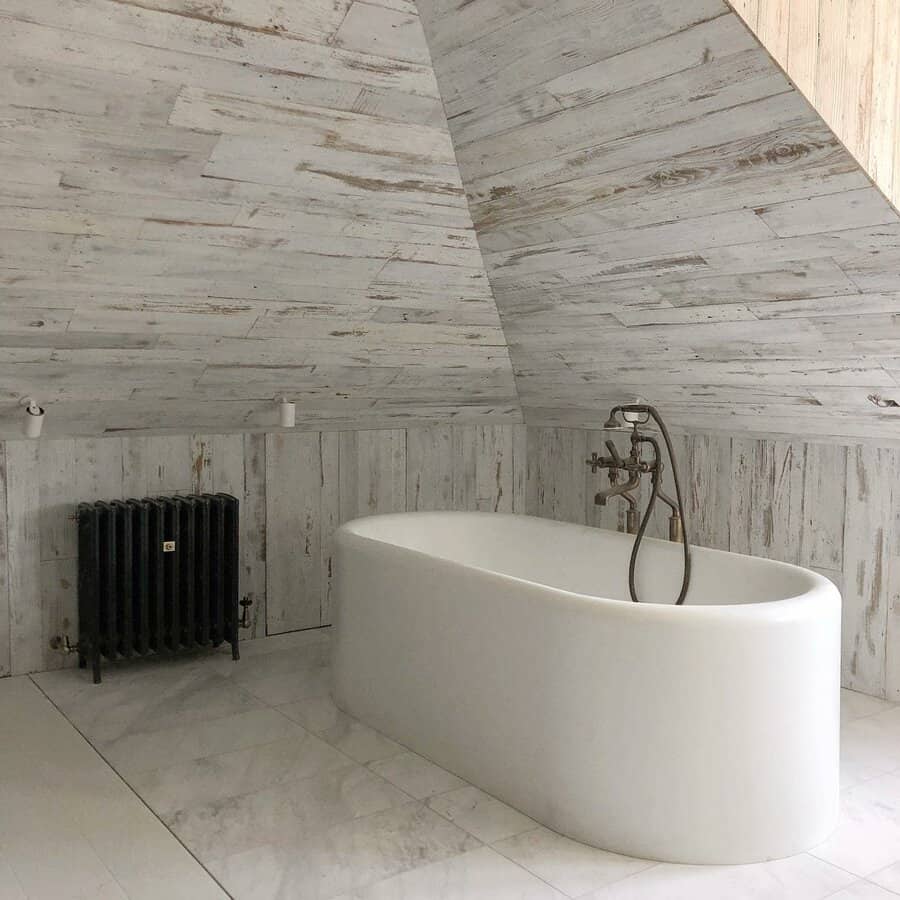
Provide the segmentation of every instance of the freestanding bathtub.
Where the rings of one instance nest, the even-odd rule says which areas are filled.
[[[556,831],[598,847],[640,857],[687,863],[743,863],[792,855],[824,841],[837,821],[840,595],[826,578],[795,566],[719,551],[695,549],[692,585],[685,606],[672,605],[681,577],[680,546],[646,539],[638,570],[638,592],[654,602],[628,601],[627,570],[631,536],[529,517],[481,513],[410,513],[364,518],[344,525],[337,534],[335,700],[344,710]]]

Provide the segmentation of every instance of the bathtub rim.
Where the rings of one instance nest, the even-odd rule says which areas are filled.
[[[441,510],[386,513],[359,517],[342,524],[335,532],[336,546],[347,540],[385,546],[420,559],[436,561],[495,578],[506,583],[555,593],[572,604],[594,608],[606,615],[668,617],[688,621],[755,620],[769,624],[827,613],[829,606],[836,603],[840,612],[842,599],[839,589],[826,577],[810,569],[794,564],[736,552],[692,545],[692,552],[754,560],[756,564],[801,575],[810,585],[804,592],[784,598],[746,603],[691,604],[688,599],[681,607],[671,603],[635,602],[573,591],[554,585],[497,571],[447,556],[434,554],[380,537],[360,533],[357,527],[411,517],[495,518],[506,520],[532,520],[550,528],[588,530],[627,544],[632,536],[616,531],[522,514],[475,511]],[[670,542],[655,538],[644,537],[647,542],[664,545]]]

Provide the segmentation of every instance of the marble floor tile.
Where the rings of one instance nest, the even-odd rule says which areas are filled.
[[[126,734],[166,729],[224,717],[262,707],[264,703],[242,687],[194,662],[173,661],[171,671],[161,664],[140,666],[140,671],[130,672],[124,667],[105,677],[101,685],[82,684],[83,673],[79,670],[61,670],[34,676],[35,681],[66,717],[92,742],[112,741]]]
[[[304,645],[253,656],[231,667],[226,671],[235,682],[254,681],[267,679],[277,676],[293,677],[298,671],[329,666],[331,654],[331,641],[319,640]]]
[[[327,626],[263,637],[254,640],[242,641],[240,646],[241,662],[245,662],[257,656],[285,650],[299,650],[302,654],[307,648],[322,644],[331,645],[333,627]],[[223,652],[228,653],[228,647]]]
[[[716,867],[677,866],[634,859],[581,845],[558,835],[338,710],[330,699],[330,630],[320,629],[245,643],[239,664],[223,651],[159,662],[145,661],[107,668],[99,688],[76,669],[42,674],[34,679],[168,824],[236,900],[279,898],[287,900],[409,900],[561,900],[709,900],[886,900],[900,891],[900,706],[852,692],[842,692],[844,810],[839,829],[813,854],[752,866]],[[26,679],[0,680],[0,714],[21,726],[0,733],[0,810],[15,809],[14,827],[0,824],[0,900],[32,900],[9,861],[3,842],[70,848],[90,844],[71,897],[208,900],[225,897],[220,886],[118,779],[110,786],[110,771],[60,714],[50,720],[33,704],[36,688]],[[150,822],[127,824],[136,807]],[[59,807],[78,809],[78,815],[59,816]],[[35,742],[43,748],[38,760],[29,751]]]
[[[165,871],[150,875],[132,876],[118,879],[129,900],[229,900],[228,896],[217,884],[213,878],[203,870],[203,881],[195,874],[186,877],[183,873]]]
[[[141,896],[131,881],[162,871],[178,874],[181,883],[190,887],[196,900],[224,900],[226,894],[29,679],[0,679],[0,707],[5,715],[5,729],[18,733],[17,750],[0,744],[0,896],[41,900],[52,898],[83,898],[87,900],[125,900]]]
[[[830,896],[827,900],[896,900],[898,895],[879,886],[870,881],[860,880]]]
[[[474,836],[486,843],[493,843],[535,828],[538,824],[528,817],[473,786],[466,786],[429,798],[427,804],[430,808],[461,827]]]
[[[590,847],[557,834],[544,827],[540,827],[494,844],[496,850],[570,897],[580,897],[591,891],[620,880],[639,871],[655,866],[654,862],[624,856]]]
[[[238,900],[326,900],[386,879],[394,875],[456,856],[480,845],[475,839],[418,803],[411,802],[403,806],[324,829],[300,848],[288,845],[268,845],[209,862],[211,870]]]
[[[466,785],[463,780],[409,750],[370,765],[371,769],[411,796],[420,800],[435,794],[442,793]]]
[[[588,895],[583,900],[725,900],[729,898],[751,898],[755,900],[822,900],[856,880],[854,876],[838,868],[806,854],[801,854],[787,859],[741,866],[692,866],[661,863]]]
[[[900,861],[868,876],[868,880],[896,894],[900,895]]]
[[[191,855],[179,846],[177,855],[169,850],[173,838],[171,832],[152,816],[147,816],[139,821],[122,815],[111,815],[106,822],[96,822],[87,833],[92,847],[131,899],[134,894],[147,895],[151,889],[177,885],[184,896],[202,900],[220,900],[223,895],[221,890]],[[164,895],[169,900],[171,893]]]
[[[844,790],[884,774],[889,774],[882,768],[877,768],[862,762],[852,746],[842,747],[840,757],[840,788]]]
[[[841,752],[843,758],[856,764],[879,770],[884,773],[893,771],[900,767],[900,707],[893,707],[885,711],[853,720],[841,728]]]
[[[27,900],[27,896],[22,885],[17,878],[9,860],[6,857],[0,844],[0,900]]]
[[[405,748],[353,718],[340,711],[329,697],[324,696],[304,700],[278,707],[279,711],[312,732],[356,761],[365,764],[381,760],[405,752]]]
[[[338,900],[479,900],[567,900],[564,895],[489,848],[483,847],[455,857],[406,872],[371,886],[341,896]]]
[[[129,733],[110,741],[97,742],[97,748],[108,762],[124,777],[157,768],[190,761],[213,755],[266,744],[283,738],[303,736],[304,731],[285,716],[270,708],[262,707],[216,719],[201,721],[160,730]]]
[[[169,819],[178,810],[211,803],[324,772],[342,769],[351,762],[348,758],[317,737],[301,729],[301,734],[262,745],[210,756],[162,768],[137,773],[129,777],[129,783],[157,814]]]
[[[251,847],[268,844],[286,844],[300,849],[321,830],[346,821],[407,804],[411,798],[368,770],[347,760],[348,766],[252,793],[231,797],[216,803],[182,809],[166,820],[179,839],[200,859],[232,854]]]
[[[841,696],[840,707],[842,724],[864,717],[893,708],[895,704],[885,700],[847,689],[841,689]]]
[[[287,704],[309,698],[330,696],[331,688],[331,674],[328,665],[307,664],[289,671],[271,674],[247,674],[238,679],[241,688],[263,703],[273,706]]]
[[[127,900],[127,896],[92,847],[88,839],[80,838],[69,841],[53,841],[51,853],[46,845],[36,844],[33,839],[12,842],[6,839],[3,844],[3,851],[10,864],[18,883],[28,898],[52,898],[61,897],[83,900],[92,900],[97,896]]]
[[[826,842],[810,851],[815,856],[842,868],[860,877],[866,877],[900,861],[900,776],[884,775],[864,782],[843,792],[841,814],[837,829]]]

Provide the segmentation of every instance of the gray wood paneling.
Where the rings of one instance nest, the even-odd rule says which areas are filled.
[[[11,670],[10,650],[11,646],[11,621],[8,542],[9,528],[7,490],[8,469],[6,443],[1,443],[0,448],[0,676],[9,675]]]
[[[335,499],[333,487],[324,480],[328,452],[336,450],[321,433],[273,434],[266,437],[266,465],[267,491],[266,515],[267,557],[267,633],[272,634],[321,625],[326,568],[323,555],[323,521],[334,519],[334,512],[328,510],[329,502]]]
[[[77,502],[165,492],[226,491],[241,500],[241,594],[252,594],[251,627],[241,636],[251,638],[330,624],[333,535],[340,523],[362,515],[403,510],[452,509],[510,512],[523,510],[526,446],[524,425],[445,426],[348,432],[305,432],[257,434],[201,434],[152,437],[0,442],[0,623],[0,675],[55,668],[75,662],[48,647],[52,637],[77,634],[77,536],[73,513]]]
[[[41,669],[43,660],[43,633],[40,562],[40,507],[38,446],[33,442],[11,442],[6,445],[6,485],[7,555],[9,594],[9,648],[10,670],[13,674]]]
[[[875,39],[875,16],[867,14],[858,42],[833,47],[813,99],[827,109],[832,131],[724,0],[533,3],[511,6],[501,0],[482,0],[474,10],[434,0],[419,4],[472,213],[514,365],[527,424],[594,427],[597,409],[640,395],[655,403],[685,430],[849,439],[896,437],[899,417],[866,401],[872,391],[900,397],[900,380],[896,367],[900,217],[839,140],[860,148],[866,161],[870,135],[883,131],[873,165],[886,179],[895,128],[890,98],[896,95],[896,35]],[[771,540],[790,532],[803,498],[784,506],[786,520],[772,523]],[[767,490],[795,495],[789,480],[795,467],[790,459]],[[797,66],[812,37],[797,14]],[[849,89],[842,77],[852,70],[866,79]],[[871,71],[878,70],[881,94],[874,102]],[[791,452],[787,446],[763,450],[781,457]],[[878,9],[876,0],[863,0],[860,10]],[[785,37],[771,26],[766,39]],[[897,18],[883,10],[885,28]],[[775,468],[783,458],[757,462]],[[823,76],[839,68],[841,80]]]
[[[896,514],[892,508],[893,486],[900,475],[896,452],[879,448],[859,446],[849,449],[847,465],[846,516],[843,552],[843,679],[848,686],[872,693],[883,693],[886,689],[886,644],[888,613],[892,599],[890,595],[892,554],[895,542],[894,527]]]
[[[842,680],[847,687],[900,701],[900,494],[900,450],[871,446],[745,438],[714,434],[677,434],[673,436],[688,507],[690,528],[694,544],[792,562],[815,569],[837,583],[843,594]],[[624,503],[614,500],[602,511],[593,506],[593,494],[604,482],[578,465],[580,456],[602,448],[602,440],[611,435],[623,453],[627,451],[627,434],[558,427],[528,427],[527,456],[530,479],[530,514],[621,530]],[[665,536],[665,509],[652,524],[650,534]]]
[[[400,427],[415,421],[521,421],[508,351],[485,272],[415,4],[385,6],[360,0],[277,4],[264,0],[200,8],[191,0],[108,3],[97,0],[0,0],[4,46],[0,83],[7,108],[0,165],[0,437],[20,437],[19,397],[34,394],[49,409],[44,433],[54,437],[104,434],[273,430],[278,420],[273,400],[285,394],[298,401],[298,421],[311,428]]]

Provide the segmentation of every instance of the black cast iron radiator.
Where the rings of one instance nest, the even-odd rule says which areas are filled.
[[[233,659],[239,659],[239,504],[237,498],[220,493],[79,504],[77,511],[79,543],[78,556],[79,664],[83,669],[91,660],[94,682],[99,684],[101,656],[109,660],[152,654],[172,654],[193,648],[231,642]]]

